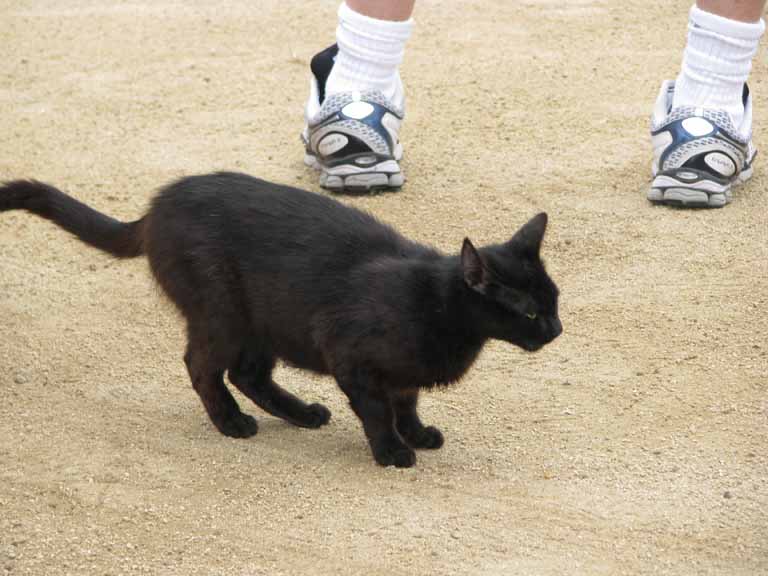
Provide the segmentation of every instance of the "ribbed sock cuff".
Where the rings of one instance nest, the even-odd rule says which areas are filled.
[[[331,93],[355,90],[379,89],[390,99],[402,100],[402,88],[398,71],[404,56],[405,45],[413,30],[413,20],[399,21],[380,20],[355,12],[344,2],[339,6],[336,36],[339,51],[326,85],[327,93]]]

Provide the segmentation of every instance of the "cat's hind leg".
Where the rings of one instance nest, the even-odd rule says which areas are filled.
[[[235,364],[229,368],[228,375],[230,380],[239,390],[256,404],[268,413],[300,427],[311,428],[317,428],[329,422],[331,414],[326,407],[319,403],[308,404],[282,388],[272,380],[271,376],[275,363],[275,358],[252,349],[244,349]]]
[[[392,392],[392,401],[395,414],[397,430],[404,440],[412,447],[418,449],[438,449],[444,444],[444,438],[440,430],[433,426],[424,426],[417,413],[417,408],[419,389],[405,389]]]
[[[212,422],[220,432],[227,436],[239,438],[245,438],[255,435],[259,429],[256,420],[248,414],[242,413],[236,401],[226,387],[223,380],[224,369],[219,367],[216,354],[212,351],[208,340],[204,334],[196,333],[190,328],[188,348],[184,358],[193,387],[198,394]]]

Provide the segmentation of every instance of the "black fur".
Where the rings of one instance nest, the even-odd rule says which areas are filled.
[[[416,411],[419,389],[456,382],[468,370],[488,338],[505,340],[533,352],[558,336],[562,329],[557,312],[558,291],[544,269],[539,252],[547,221],[545,213],[534,217],[507,242],[478,249],[466,238],[459,256],[449,256],[409,240],[368,214],[319,195],[232,172],[183,178],[160,191],[144,218],[126,225],[97,212],[51,186],[33,181],[14,181],[0,188],[0,211],[22,208],[50,219],[89,244],[121,258],[147,254],[153,275],[187,320],[188,344],[185,359],[192,383],[214,424],[224,434],[244,438],[257,433],[257,421],[242,412],[222,380],[226,371],[232,384],[266,411],[301,427],[319,427],[329,421],[330,412],[321,404],[307,404],[278,386],[271,377],[277,359],[323,374],[333,375],[361,421],[376,460],[382,465],[411,466],[415,461],[414,448],[440,448],[444,438],[438,429],[422,424]]]

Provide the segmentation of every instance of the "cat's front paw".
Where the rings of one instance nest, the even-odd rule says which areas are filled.
[[[306,427],[313,428],[318,428],[328,423],[331,416],[330,410],[323,405],[318,403],[314,403],[306,407],[306,412],[305,423]]]
[[[394,466],[398,468],[405,468],[412,467],[416,461],[416,456],[414,451],[404,445],[396,446],[387,446],[374,451],[374,456],[378,464],[385,466]]]
[[[258,425],[256,419],[249,415],[241,412],[237,412],[219,420],[214,423],[221,433],[227,436],[237,438],[246,438],[254,436],[258,430]]]
[[[444,437],[440,430],[433,426],[428,426],[422,428],[405,439],[411,447],[418,449],[438,449],[442,447],[444,443]]]

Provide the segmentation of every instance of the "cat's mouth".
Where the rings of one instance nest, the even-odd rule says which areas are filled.
[[[541,349],[545,344],[540,342],[524,342],[519,345],[524,349],[529,352],[535,352]]]

